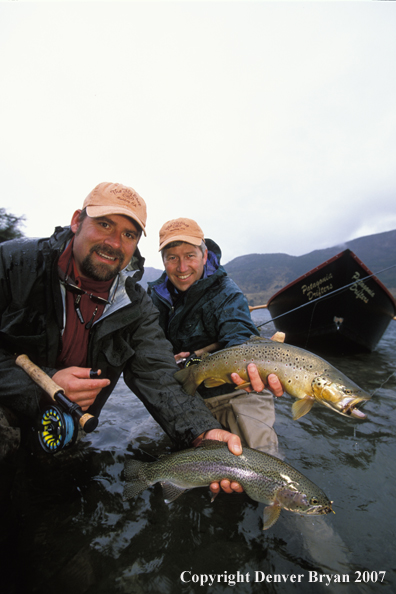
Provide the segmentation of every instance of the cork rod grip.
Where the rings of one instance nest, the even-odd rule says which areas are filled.
[[[62,388],[55,383],[45,372],[31,361],[27,355],[21,354],[16,359],[16,364],[24,370],[31,378],[34,382],[38,385],[54,400],[56,399],[54,397],[57,392],[64,392]]]
[[[98,422],[97,418],[90,414],[82,411],[81,407],[69,400],[64,393],[64,390],[58,385],[39,367],[32,362],[27,355],[21,354],[16,359],[16,364],[24,370],[38,386],[42,388],[55,402],[61,403],[69,410],[71,414],[75,414],[78,418],[79,423],[86,433],[93,431],[97,426]]]

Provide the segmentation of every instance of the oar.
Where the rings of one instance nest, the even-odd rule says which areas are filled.
[[[98,426],[98,419],[89,413],[84,413],[79,405],[69,400],[65,394],[63,389],[59,386],[39,367],[32,362],[27,355],[21,354],[16,359],[16,364],[24,370],[31,378],[39,386],[50,396],[52,400],[60,404],[63,409],[71,415],[76,417],[80,425],[87,434],[91,432]]]
[[[263,304],[265,305],[251,306],[249,306],[249,311],[251,311],[259,309],[267,308],[267,304]]]

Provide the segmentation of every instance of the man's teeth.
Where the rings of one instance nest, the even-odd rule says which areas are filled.
[[[180,278],[178,279],[184,280],[190,277],[190,274],[186,275],[177,277]]]
[[[117,258],[111,257],[109,256],[100,252],[97,253],[102,257],[106,259],[108,259],[112,261],[113,261]]]

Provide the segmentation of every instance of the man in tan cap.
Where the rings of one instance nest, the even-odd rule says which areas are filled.
[[[196,221],[188,218],[178,218],[164,223],[159,234],[159,249],[162,255],[165,270],[160,278],[148,284],[148,292],[160,313],[160,324],[173,347],[176,362],[191,364],[200,354],[240,344],[259,333],[251,318],[246,299],[239,288],[227,275],[220,263],[221,250],[213,240],[204,238],[204,233]],[[243,443],[255,448],[275,452],[277,447],[277,439],[273,426],[275,418],[272,393],[266,390],[255,365],[250,365],[248,370],[253,390],[249,395],[245,390],[230,390],[229,386],[208,389],[201,385],[198,390],[215,417],[226,428],[240,436]],[[283,395],[283,389],[276,375],[269,375],[269,387],[277,397]],[[238,385],[244,382],[237,374],[233,374],[232,380]]]
[[[202,399],[189,397],[173,377],[177,369],[171,347],[158,323],[158,313],[151,300],[137,282],[143,274],[143,260],[137,246],[146,225],[146,204],[134,189],[117,183],[101,183],[86,197],[82,209],[73,214],[70,227],[57,227],[51,238],[14,240],[0,245],[0,276],[2,287],[0,298],[1,338],[0,362],[2,373],[0,388],[0,405],[6,412],[6,417],[0,417],[11,431],[12,443],[10,448],[0,442],[0,450],[5,458],[15,450],[17,426],[32,426],[39,412],[39,404],[44,394],[23,370],[15,365],[15,353],[25,353],[61,387],[68,398],[90,414],[98,417],[122,373],[126,384],[141,400],[171,439],[183,448],[197,443],[204,437],[227,441],[231,452],[241,454],[240,438],[224,430],[209,412]],[[227,480],[225,489],[232,490]]]

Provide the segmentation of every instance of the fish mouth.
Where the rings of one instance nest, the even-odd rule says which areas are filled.
[[[340,404],[340,408],[339,412],[345,416],[349,416],[354,417],[359,419],[363,419],[367,418],[367,415],[357,408],[357,405],[369,399],[368,398],[364,398],[358,397],[360,398],[352,398],[344,399]]]
[[[306,512],[307,515],[326,515],[330,513],[335,513],[332,508],[333,500],[328,503],[330,504],[322,505],[311,506]]]

